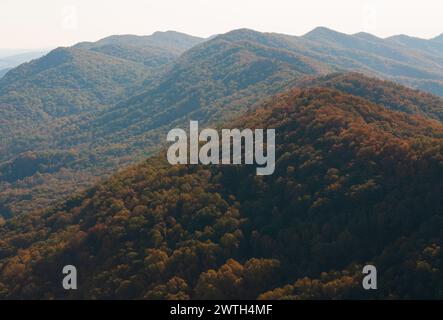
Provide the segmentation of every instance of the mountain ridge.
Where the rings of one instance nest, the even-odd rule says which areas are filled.
[[[276,173],[267,177],[256,177],[253,168],[242,166],[169,165],[163,152],[134,167],[130,167],[107,180],[51,209],[6,221],[0,231],[0,294],[1,298],[32,297],[75,299],[120,299],[124,298],[167,299],[245,299],[346,298],[350,299],[403,298],[434,298],[439,296],[442,260],[439,249],[442,229],[440,188],[442,181],[443,124],[420,116],[389,110],[368,100],[332,88],[295,88],[272,97],[250,112],[229,124],[231,128],[276,128]],[[383,288],[376,291],[361,290],[361,265],[369,263],[383,266]],[[72,264],[83,270],[82,286],[76,292],[60,289],[58,269],[67,264]],[[402,286],[403,274],[409,278],[408,286]],[[392,252],[408,253],[393,256]],[[424,262],[429,268],[420,268]]]
[[[439,92],[438,68],[434,68],[439,56],[423,54],[420,50],[408,52],[406,47],[388,40],[364,35],[347,35],[320,27],[310,35],[319,34],[323,37],[338,36],[341,40],[330,46],[325,42],[274,33],[263,33],[248,29],[234,30],[207,40],[195,39],[198,43],[179,55],[177,49],[143,47],[146,37],[138,46],[119,44],[126,36],[111,37],[111,44],[88,44],[89,49],[76,47],[61,49],[74,52],[82,57],[79,64],[68,62],[55,67],[43,77],[22,76],[17,84],[7,83],[19,70],[29,68],[26,64],[8,73],[7,77],[0,80],[0,91],[12,88],[6,95],[0,95],[1,131],[4,137],[0,143],[0,161],[8,166],[17,159],[38,162],[27,155],[33,152],[36,160],[47,161],[47,154],[54,154],[54,164],[59,170],[45,170],[44,179],[36,174],[14,182],[1,182],[0,203],[11,211],[22,214],[30,207],[44,207],[62,191],[60,198],[67,195],[71,186],[76,191],[75,185],[87,185],[97,178],[106,176],[119,167],[134,163],[156,152],[164,143],[163,136],[170,128],[185,124],[189,117],[204,124],[218,124],[241,115],[262,99],[286,89],[306,77],[315,77],[337,72],[357,71],[369,76],[392,80],[417,88],[429,85],[433,92]],[[395,105],[388,105],[391,109],[414,113],[441,120],[441,103],[439,99],[387,83],[372,84],[365,79],[349,79],[341,79],[340,89],[346,91],[344,85],[365,84],[374,91],[362,90],[363,94],[382,104],[383,94],[398,100]],[[67,153],[65,167],[58,167],[59,152]],[[353,51],[348,42],[358,44],[361,49]],[[176,33],[168,33],[167,41],[181,35]],[[165,33],[157,33],[154,38],[161,37]],[[70,158],[73,150],[75,161]],[[353,93],[358,95],[356,86]],[[46,178],[52,182],[45,184]]]

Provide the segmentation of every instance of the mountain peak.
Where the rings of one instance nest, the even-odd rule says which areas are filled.
[[[78,48],[89,49],[106,45],[119,45],[135,47],[151,47],[174,48],[182,52],[205,40],[201,38],[174,31],[158,31],[150,35],[134,35],[130,34],[116,35],[112,35],[99,40],[95,42],[82,42],[75,45],[74,47]]]
[[[197,37],[183,33],[171,30],[166,31],[159,31],[155,32],[151,35],[146,37],[146,39],[151,45],[165,47],[173,47],[181,49],[186,50],[197,44],[201,43],[206,39]]]
[[[323,26],[318,26],[320,27],[317,27],[305,34],[303,37],[315,37],[328,35],[332,35],[341,34],[341,33]]]
[[[169,39],[194,39],[203,40],[203,38],[198,37],[194,36],[184,33],[172,30],[168,30],[166,31],[157,31],[155,32],[151,35],[145,37],[152,39],[160,38]]]
[[[394,35],[386,38],[388,40],[397,40],[410,39],[411,37],[407,35],[403,34],[396,34],[398,35]]]
[[[272,40],[272,35],[267,33],[263,33],[250,29],[244,28],[240,28],[242,29],[237,29],[217,36],[213,39],[221,39],[234,42],[237,41],[247,41],[254,42],[262,44],[269,44]]]
[[[156,31],[149,37],[162,36],[183,36],[194,37],[185,33],[180,32],[172,30],[168,30],[166,31]]]
[[[382,39],[370,33],[364,32],[359,32],[354,34],[351,36],[359,37],[357,38],[368,40],[382,40]]]
[[[226,38],[244,38],[254,36],[252,37],[262,36],[263,34],[257,31],[251,29],[245,28],[239,28],[241,29],[237,29],[233,30],[221,35],[222,36]]]

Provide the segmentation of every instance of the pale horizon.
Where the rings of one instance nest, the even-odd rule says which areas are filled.
[[[0,29],[8,31],[2,34],[0,49],[20,49],[35,50],[65,46],[70,46],[81,41],[96,41],[111,35],[133,34],[138,35],[149,35],[155,32],[172,30],[203,38],[237,29],[245,28],[263,32],[272,32],[300,36],[319,26],[323,26],[336,31],[348,34],[367,32],[381,38],[402,34],[423,39],[431,39],[443,33],[443,21],[440,16],[443,11],[443,3],[429,0],[417,1],[359,1],[353,0],[330,1],[314,0],[298,3],[288,0],[262,1],[244,0],[240,2],[232,0],[218,1],[191,0],[185,1],[173,0],[153,1],[129,0],[98,0],[93,2],[84,0],[43,0],[39,1],[11,0],[3,0],[0,4]]]

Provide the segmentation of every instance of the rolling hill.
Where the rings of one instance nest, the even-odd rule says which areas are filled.
[[[110,173],[117,168],[137,161],[161,148],[164,133],[168,129],[183,122],[190,117],[208,124],[234,117],[246,111],[246,106],[258,101],[262,98],[279,91],[294,79],[313,74],[324,74],[332,70],[307,58],[301,57],[288,49],[280,48],[284,42],[288,48],[292,45],[282,39],[248,30],[238,30],[212,39],[196,46],[184,53],[158,77],[149,83],[143,82],[144,92],[115,104],[91,111],[49,120],[40,125],[35,125],[9,139],[4,139],[0,147],[5,162],[0,168],[16,167],[13,163],[21,159],[24,152],[34,152],[33,157],[24,156],[27,160],[47,157],[48,151],[57,153],[64,152],[70,161],[58,169],[38,170],[18,180],[0,182],[3,186],[0,190],[0,203],[14,213],[28,212],[30,208],[45,207],[55,199]],[[70,50],[85,52],[84,49],[74,48]],[[90,55],[96,55],[96,51],[87,51]],[[115,94],[116,98],[121,99],[123,94]],[[44,176],[34,176],[38,172]]]
[[[204,41],[204,39],[173,31],[168,31],[164,32],[156,32],[149,36],[121,35],[116,35],[105,38],[93,43],[89,42],[83,42],[74,46],[74,48],[85,49],[140,63],[152,68],[158,68],[158,67],[172,62],[182,53],[196,45]]]
[[[441,298],[442,272],[442,240],[443,124],[439,121],[388,109],[384,105],[394,106],[398,101],[370,94],[368,99],[329,87],[296,88],[267,99],[245,115],[230,121],[229,128],[276,128],[276,170],[272,176],[255,176],[255,166],[170,166],[163,152],[139,165],[128,168],[90,189],[50,209],[6,220],[0,229],[0,298],[64,298],[116,299],[129,298],[164,299],[244,299],[267,298],[273,299],[394,298]],[[368,263],[375,264],[380,271],[380,290],[366,291],[361,288],[361,266]],[[79,270],[79,290],[65,291],[60,286],[62,266],[74,264]],[[338,86],[345,82],[343,77],[337,77]],[[383,105],[371,101],[375,96]]]
[[[383,105],[389,109],[405,112],[411,114],[418,114],[441,121],[443,121],[443,99],[428,93],[403,86],[393,82],[375,78],[371,78],[359,73],[335,73],[322,77],[305,78],[294,82],[295,86],[303,88],[308,87],[322,87],[336,89],[352,95],[363,97],[375,103]]]
[[[334,66],[339,70],[355,71],[390,80],[438,95],[443,96],[442,74],[443,68],[443,52],[438,38],[429,40],[419,39],[425,46],[434,48],[431,50],[425,50],[420,46],[413,45],[407,41],[398,41],[401,36],[382,39],[367,33],[359,33],[352,35],[342,33],[323,27],[319,27],[301,37],[287,37],[304,51],[307,56],[327,64]]]
[[[384,80],[388,79],[439,94],[442,65],[439,37],[429,40],[411,39],[400,36],[384,39],[363,33],[348,35],[325,28],[318,28],[301,37],[239,29],[206,40],[171,31],[154,33],[150,36],[116,35],[91,43],[83,42],[69,48],[58,48],[42,58],[11,70],[0,82],[0,208],[4,217],[24,213],[49,206],[72,192],[88,186],[118,169],[137,162],[155,153],[162,147],[167,130],[185,124],[189,119],[198,120],[204,125],[222,123],[241,115],[262,99],[293,86],[334,88],[395,110],[424,116],[442,121],[443,105],[441,98]],[[357,71],[364,74],[347,74],[342,71]]]
[[[126,36],[116,36],[100,40],[95,43],[84,43],[68,48],[57,48],[42,58],[23,64],[9,72],[0,81],[0,114],[2,123],[1,130],[2,135],[6,136],[20,132],[28,132],[40,125],[46,126],[47,123],[55,118],[92,112],[114,104],[136,93],[138,87],[142,85],[146,88],[157,73],[162,72],[162,67],[172,62],[188,46],[192,46],[202,40],[197,38],[177,33],[163,32],[144,37]]]

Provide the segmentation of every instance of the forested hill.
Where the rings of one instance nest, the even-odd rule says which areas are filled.
[[[120,143],[129,139],[137,143],[152,130],[164,126],[172,127],[179,121],[189,118],[207,122],[232,118],[246,110],[245,106],[253,104],[263,98],[280,91],[292,81],[308,75],[320,75],[333,71],[330,67],[302,56],[291,50],[291,43],[274,35],[247,30],[237,30],[216,37],[185,52],[162,78],[157,85],[146,89],[143,93],[105,110],[92,119],[79,122],[78,126],[88,132],[93,132],[96,138],[102,138],[108,143]],[[69,137],[75,137],[75,133],[69,133]]]
[[[175,32],[159,32],[150,36],[140,37],[128,35],[108,37],[93,43],[83,43],[67,48],[58,48],[41,58],[21,65],[9,71],[0,81],[0,113],[2,124],[0,131],[6,137],[11,131],[15,133],[22,131],[28,132],[40,124],[47,126],[48,122],[54,118],[99,110],[123,100],[136,93],[142,84],[146,87],[162,68],[171,63],[183,52],[203,40],[198,38]]]
[[[17,112],[22,111],[23,117],[27,115],[34,120],[33,114],[41,113],[41,117],[58,117],[78,113],[88,108],[92,111],[104,105],[114,103],[124,95],[126,90],[145,77],[145,70],[135,63],[86,50],[71,48],[58,48],[41,58],[22,65],[10,71],[5,77],[0,80],[0,96],[2,103],[17,107]]]
[[[294,79],[313,74],[324,74],[333,70],[328,67],[299,56],[295,53],[282,48],[283,44],[291,46],[286,40],[273,36],[245,30],[239,30],[220,36],[198,45],[182,54],[173,65],[168,65],[156,79],[141,86],[143,92],[121,102],[98,110],[62,118],[23,130],[12,137],[0,142],[0,158],[5,159],[0,165],[0,202],[7,216],[28,212],[33,209],[45,207],[64,196],[89,184],[97,177],[103,177],[120,167],[134,163],[162,147],[167,129],[185,123],[188,117],[206,124],[232,118],[246,111],[247,107],[263,98],[280,91]],[[71,50],[84,52],[84,49],[75,48]],[[90,48],[89,54],[99,54]],[[99,79],[104,79],[98,74]]]
[[[321,77],[313,77],[295,81],[293,85],[301,88],[308,87],[320,87],[333,88],[354,95],[362,97],[378,104],[381,104],[390,109],[405,112],[411,114],[418,114],[441,121],[443,121],[443,99],[428,93],[403,86],[393,82],[375,78],[371,78],[359,73],[334,73]]]
[[[84,143],[83,139],[74,140],[81,136],[86,136],[89,143],[96,141],[91,132],[79,130],[77,117],[94,118],[94,114],[151,87],[178,57],[182,52],[204,40],[176,32],[169,31],[141,37],[128,35],[112,36],[93,43],[83,43],[67,48],[58,48],[41,58],[12,69],[0,82],[0,216],[7,217],[13,214],[23,214],[31,210],[45,207],[78,189],[91,185],[91,181],[116,169],[120,163],[117,156],[112,156],[110,160],[104,159],[89,145],[79,147]],[[69,145],[64,137],[65,132],[71,132],[74,143]],[[126,161],[133,163],[138,159],[132,154],[126,154]],[[62,148],[57,144],[65,142]]]
[[[158,31],[148,36],[126,35],[115,35],[104,38],[96,42],[84,42],[78,43],[75,47],[88,49],[97,48],[108,46],[123,46],[145,48],[158,48],[169,49],[169,50],[177,53],[181,53],[204,41],[204,38],[197,37],[174,31],[166,31],[164,32]]]
[[[307,56],[327,64],[335,66],[338,70],[358,71],[372,76],[376,76],[397,82],[438,95],[443,96],[443,47],[437,37],[429,40],[419,39],[422,44],[433,48],[433,50],[426,50],[420,45],[398,41],[398,37],[394,37],[383,39],[367,33],[362,32],[350,35],[342,33],[323,27],[319,27],[300,37],[290,37],[291,41],[297,45]]]
[[[230,125],[239,128],[276,128],[276,170],[272,176],[255,176],[255,166],[170,166],[163,153],[125,171],[52,209],[6,220],[0,230],[0,298],[133,298],[162,299],[215,298],[221,299],[248,298],[300,299],[309,298],[441,298],[442,274],[443,205],[441,195],[443,187],[443,125],[437,121],[388,109],[363,98],[328,88],[293,89],[275,97]],[[379,291],[364,291],[361,286],[361,266],[368,263],[376,264],[379,276]],[[62,266],[74,264],[79,272],[79,290],[66,292],[60,287]]]
[[[393,109],[442,120],[443,104],[440,98],[385,81],[367,78],[361,75],[338,75],[334,72],[357,71],[368,76],[391,80],[442,95],[443,54],[439,38],[427,40],[399,37],[383,39],[364,33],[350,35],[323,28],[316,29],[300,37],[242,29],[232,31],[205,40],[176,32],[157,32],[150,36],[116,35],[92,43],[84,42],[69,48],[59,48],[40,59],[11,70],[0,82],[0,215],[7,217],[46,207],[122,167],[133,164],[159,150],[164,142],[164,136],[168,129],[183,125],[190,119],[213,125],[239,116],[262,99],[298,84],[302,86],[321,86],[339,89]],[[300,80],[309,77],[325,76],[330,73],[334,75],[314,80]]]

